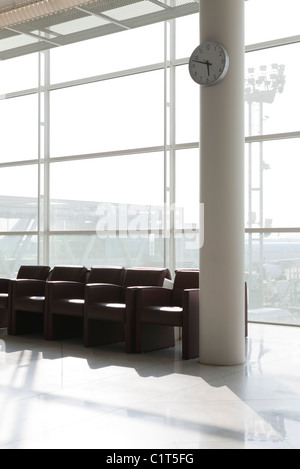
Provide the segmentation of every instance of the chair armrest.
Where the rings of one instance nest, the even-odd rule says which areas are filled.
[[[85,294],[85,284],[77,282],[67,281],[47,281],[46,293],[47,297],[51,299],[51,301],[55,301],[59,299],[72,299],[74,298],[79,299],[83,299]]]
[[[199,289],[188,289],[183,291],[183,304],[182,327],[182,357],[184,360],[187,359],[195,358],[199,356],[199,318],[200,314],[199,301]]]
[[[135,287],[137,290],[137,309],[147,306],[167,306],[171,304],[173,291],[169,289],[161,287],[156,287],[148,286],[150,287]]]
[[[9,279],[0,279],[0,293],[8,293],[10,281]]]
[[[199,315],[199,289],[187,289],[183,291],[183,309],[190,312],[188,313],[190,314],[194,314]]]
[[[30,279],[14,279],[16,280],[12,280],[13,295],[16,297],[29,296],[44,296],[45,292],[46,282],[42,280]]]
[[[85,287],[85,303],[88,304],[99,302],[118,302],[122,296],[123,287],[117,285],[109,284],[87,284]]]

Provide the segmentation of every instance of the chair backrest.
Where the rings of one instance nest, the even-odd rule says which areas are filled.
[[[91,268],[91,269],[89,274],[87,278],[87,283],[102,283],[118,285],[123,285],[126,270],[124,267],[112,266],[95,266]]]
[[[36,266],[24,265],[22,266],[21,266],[18,272],[17,277],[19,279],[29,279],[46,280],[49,275],[51,268],[48,266]]]
[[[199,269],[176,269],[173,291],[172,300],[173,306],[182,306],[183,291],[187,289],[199,289]]]
[[[170,274],[169,269],[159,268],[150,268],[142,267],[140,268],[128,268],[126,271],[123,288],[123,298],[125,298],[126,288],[134,286],[162,286],[165,278],[169,278]]]
[[[87,272],[87,268],[83,266],[55,266],[51,272],[48,279],[51,281],[71,281],[83,283],[85,280],[85,276]]]
[[[144,268],[131,268],[127,269],[124,281],[124,287],[126,288],[132,286],[162,286],[165,278],[168,274],[168,269],[150,268]]]

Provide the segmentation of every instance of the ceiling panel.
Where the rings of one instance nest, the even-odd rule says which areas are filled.
[[[0,25],[6,25],[0,28],[0,60],[5,60],[9,58],[57,47],[76,42],[142,26],[198,12],[199,8],[199,0],[91,0],[87,1],[71,0],[40,0],[26,2],[19,0],[0,0]],[[57,10],[61,4],[69,7],[58,11]],[[46,7],[55,12],[45,14]],[[22,11],[17,8],[18,3],[22,3]],[[36,8],[36,15],[33,19],[33,8]],[[24,9],[31,8],[30,12]],[[6,16],[9,12],[10,16]]]

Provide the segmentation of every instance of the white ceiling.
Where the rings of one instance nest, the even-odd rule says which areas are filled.
[[[56,47],[100,36],[135,28],[149,24],[195,13],[199,11],[199,0],[34,0],[0,0],[0,60],[6,59]]]

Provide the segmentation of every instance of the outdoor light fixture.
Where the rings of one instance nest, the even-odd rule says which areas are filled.
[[[255,102],[261,102],[272,103],[274,100],[277,93],[282,93],[285,85],[285,77],[284,73],[285,69],[285,65],[273,64],[269,67],[262,65],[256,70],[252,67],[248,68],[248,77],[245,81],[245,99],[248,103]]]

